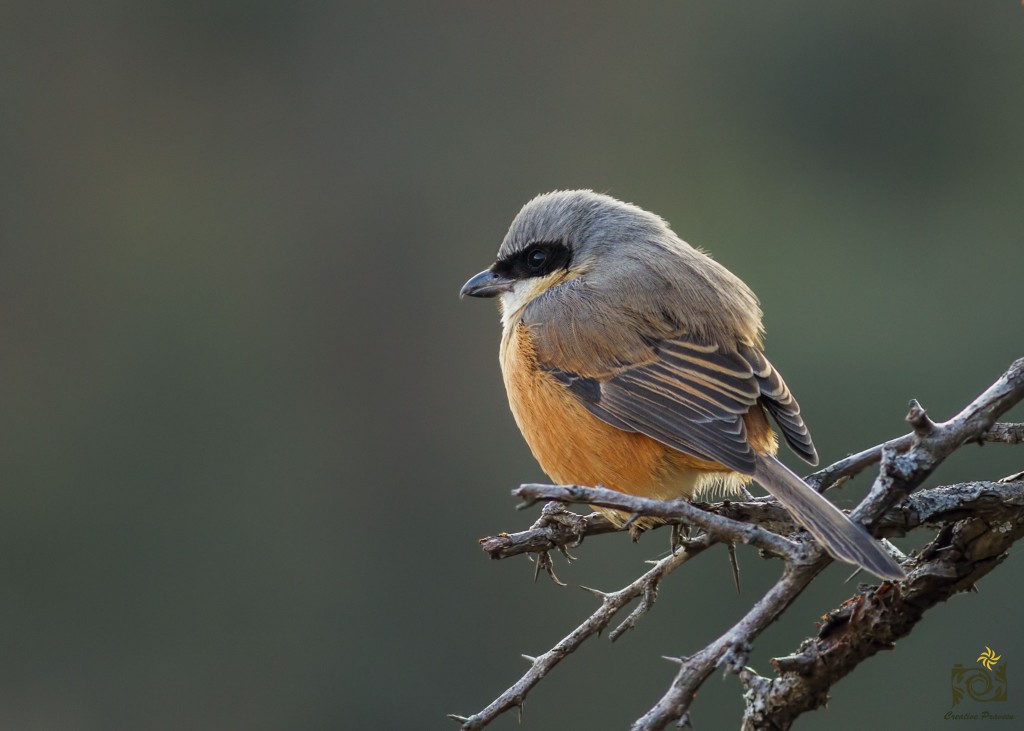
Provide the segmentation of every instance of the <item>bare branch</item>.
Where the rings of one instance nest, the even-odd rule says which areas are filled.
[[[903,535],[922,526],[947,523],[971,515],[988,516],[993,505],[998,506],[1003,502],[1016,500],[1017,484],[1009,492],[1004,485],[1014,481],[1009,478],[998,482],[971,482],[933,488],[914,493],[904,504],[887,512],[877,525],[874,535],[889,537]],[[481,539],[481,546],[494,559],[502,559],[526,553],[547,551],[573,544],[577,536],[569,531],[555,526],[545,526],[511,534],[502,534]],[[800,528],[776,502],[747,501],[743,502],[723,501],[718,503],[694,504],[706,511],[742,522],[753,523],[775,532],[789,533]],[[598,512],[579,517],[587,522],[583,536],[590,536],[625,531],[618,529]],[[1017,481],[1024,480],[1024,473],[1013,476]]]
[[[564,546],[576,546],[586,537],[615,532],[620,530],[601,514],[596,512],[583,516],[577,516],[583,520],[583,528],[581,532],[574,531],[571,527],[558,523],[535,527],[516,533],[504,533],[479,539],[483,550],[496,560],[527,553],[549,551]]]
[[[896,641],[910,633],[925,611],[960,591],[968,590],[1005,559],[1012,544],[1024,535],[1024,482],[1005,483],[969,483],[945,487],[910,498],[908,509],[909,525],[897,526],[901,532],[914,524],[953,520],[922,552],[906,581],[863,589],[829,614],[818,637],[804,641],[796,654],[772,661],[779,675],[771,681],[747,670],[743,679],[746,687],[743,729],[787,730],[799,715],[826,703],[830,687],[880,650],[891,649]]]
[[[866,498],[853,512],[850,518],[860,521],[870,529],[891,506],[921,484],[947,456],[964,443],[983,438],[998,418],[1024,397],[1024,357],[1011,365],[1010,369],[980,396],[949,421],[933,426],[925,436],[915,433],[906,452],[899,455],[894,445],[882,448],[880,472]],[[788,565],[781,579],[740,622],[705,649],[683,662],[669,689],[653,708],[633,725],[634,731],[662,729],[688,712],[697,689],[718,664],[727,650],[743,643],[746,647],[788,606],[829,560],[821,549],[816,549],[820,559],[812,565],[794,568]],[[883,582],[880,589],[885,589],[889,582]]]
[[[915,433],[909,433],[849,456],[809,475],[804,479],[820,492],[855,476],[869,467],[880,462],[883,449],[890,448],[902,453],[910,446],[914,438]],[[996,423],[981,436],[981,441],[996,443],[1017,444],[1024,442],[1024,423]]]
[[[970,517],[993,523],[1008,520],[1008,512],[1024,507],[1024,480],[994,482],[988,481],[961,483],[924,490],[912,495],[900,506],[886,513],[877,524],[877,534],[887,536],[904,535],[921,526],[947,524]]]
[[[985,440],[989,442],[1003,443],[1013,445],[1019,444],[1024,442],[1024,423],[995,423],[991,428],[986,435]]]
[[[481,548],[493,559],[497,560],[523,554],[554,550],[560,547],[578,545],[587,537],[621,531],[602,514],[594,512],[586,515],[573,514],[582,526],[581,530],[571,530],[568,523],[551,522],[516,533],[502,533],[480,539]],[[771,498],[761,498],[747,501],[725,501],[714,503],[692,503],[699,508],[740,522],[756,524],[770,531],[788,533],[799,529],[789,516],[786,510]],[[880,460],[883,448],[890,447],[902,452],[909,447],[914,435],[908,434],[903,437],[881,444],[842,460],[807,477],[807,481],[821,489],[858,473]],[[1024,443],[1024,423],[995,423],[984,436],[986,442],[1014,445]],[[684,519],[664,517],[667,525],[679,525]]]
[[[995,383],[958,414],[946,422],[935,425],[928,436],[914,435],[910,449],[897,459],[894,450],[889,450],[888,460],[884,449],[881,470],[868,495],[850,517],[870,526],[892,505],[905,497],[925,480],[944,459],[965,443],[983,441],[999,417],[1024,398],[1024,357],[1016,361]]]
[[[563,486],[528,484],[513,490],[513,494],[528,501],[555,500],[565,503],[582,503],[620,510],[624,512],[677,520],[702,528],[721,540],[746,543],[796,563],[804,563],[805,553],[799,544],[757,526],[744,523],[707,511],[686,500],[662,501],[628,495],[605,488],[594,488],[575,485]]]
[[[636,621],[653,606],[659,582],[681,565],[713,544],[715,540],[707,534],[696,539],[684,542],[681,549],[661,560],[635,581],[616,592],[606,593],[584,587],[601,601],[601,606],[579,626],[549,650],[532,660],[531,668],[514,684],[483,710],[473,716],[465,717],[452,714],[448,717],[460,722],[464,731],[484,728],[494,719],[511,708],[522,707],[529,692],[548,672],[589,638],[602,632],[618,612],[636,598],[641,597],[640,605],[613,631],[613,640],[635,625]]]
[[[582,523],[582,530],[577,532],[560,523],[535,524],[526,530],[514,533],[502,533],[480,539],[481,548],[493,559],[497,560],[528,553],[549,551],[566,546],[572,547],[580,544],[585,537],[627,531],[617,527],[601,514],[595,512],[585,515],[572,514]],[[769,531],[788,534],[801,529],[775,500],[753,499],[741,502],[729,500],[712,503],[692,503],[698,508],[739,522],[755,524]],[[666,526],[676,527],[687,523],[679,518],[664,518]],[[544,509],[560,504],[547,502]],[[661,525],[651,527],[647,532],[659,529]]]
[[[1007,509],[1024,509],[1024,480],[1001,482],[969,482],[934,488],[911,495],[904,504],[889,511],[877,524],[876,534],[886,536],[901,536],[923,526],[946,525],[970,516],[995,525],[1005,518]],[[774,510],[777,506],[760,502],[726,502],[705,506],[710,511],[727,514],[734,518],[753,517],[771,521],[791,530],[797,527],[784,514],[780,515]],[[780,673],[792,672],[802,675],[823,671],[815,663],[814,658],[803,650],[793,655],[773,659],[772,663]],[[550,526],[508,536],[514,546],[530,546],[532,539],[526,534],[551,530]],[[778,605],[774,602],[760,603],[755,609],[761,616],[748,618],[748,626],[766,622],[768,618],[765,613]],[[687,543],[687,550],[691,555],[712,545],[715,541],[705,534],[696,542]],[[745,670],[744,681],[749,691],[761,682],[773,682],[756,675],[753,671]],[[712,650],[728,651],[734,633],[723,637],[714,647],[705,648],[710,654]],[[781,697],[783,690],[780,685],[764,686],[763,693],[771,692]],[[503,711],[489,707],[473,718],[481,717],[490,710],[488,716],[492,718]],[[528,675],[537,673],[536,658],[525,656],[532,663]],[[602,602],[612,595],[592,590]],[[691,658],[670,658],[680,666]],[[596,513],[586,517],[599,523],[603,518]],[[516,706],[506,698],[505,711]],[[537,545],[550,549],[552,544],[541,544],[538,538]],[[707,663],[706,668],[710,673],[716,665]],[[691,682],[701,680],[701,676],[693,676]],[[639,617],[640,604],[633,612]],[[565,648],[567,638],[558,644]],[[635,621],[626,626],[622,630],[633,627]],[[566,534],[563,539],[567,542],[572,538]],[[551,662],[544,673],[556,664]],[[527,536],[519,541],[515,536]],[[582,644],[583,636],[575,644]]]
[[[716,668],[723,663],[734,672],[741,672],[749,653],[751,642],[778,617],[829,562],[823,555],[815,564],[794,568],[787,565],[782,577],[768,593],[732,628],[698,653],[684,659],[668,693],[663,696],[654,707],[632,725],[632,731],[642,731],[665,728],[667,724],[686,715],[699,687]]]

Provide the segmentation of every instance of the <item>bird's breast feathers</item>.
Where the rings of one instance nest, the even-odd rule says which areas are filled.
[[[502,340],[500,356],[502,371],[512,412],[533,454],[543,469],[552,479],[561,484],[602,485],[630,494],[665,499],[691,496],[708,483],[708,471],[719,472],[720,478],[728,474],[721,465],[684,454],[642,434],[617,428],[594,416],[570,390],[539,365],[529,327],[520,322],[506,327]]]

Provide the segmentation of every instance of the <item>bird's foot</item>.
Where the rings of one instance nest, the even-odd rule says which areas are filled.
[[[539,530],[555,526],[569,529],[575,539],[571,546],[576,547],[582,543],[587,525],[587,520],[586,516],[575,513],[567,509],[562,503],[554,502],[548,502],[543,506],[540,516],[530,528],[532,530]],[[570,560],[574,560],[574,557],[570,556],[564,546],[559,546],[560,551]]]

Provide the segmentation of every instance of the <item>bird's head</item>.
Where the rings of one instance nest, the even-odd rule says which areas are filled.
[[[513,221],[492,265],[466,282],[459,294],[477,297],[499,297],[505,324],[537,298],[564,284],[588,275],[596,275],[602,278],[634,272],[640,267],[647,268],[653,258],[646,243],[674,238],[661,218],[637,207],[589,190],[551,192],[538,196],[526,204]]]

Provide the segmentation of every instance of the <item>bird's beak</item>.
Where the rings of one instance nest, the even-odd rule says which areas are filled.
[[[508,279],[494,273],[491,269],[487,269],[474,276],[464,284],[460,292],[460,297],[467,296],[490,298],[511,290],[514,284],[514,280]]]

